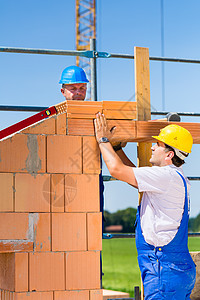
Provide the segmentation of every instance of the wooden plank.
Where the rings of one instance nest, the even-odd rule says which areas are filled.
[[[137,120],[141,121],[144,120],[150,120],[151,118],[150,97],[150,84],[149,63],[149,52],[148,48],[135,47],[134,50],[134,55],[135,77],[135,94],[137,105]]]
[[[137,121],[146,120],[151,120],[150,93],[150,85],[149,62],[149,52],[148,48],[134,47],[134,55],[135,77],[135,91],[137,106]],[[137,149],[137,157],[138,167],[147,166],[151,166],[149,161],[151,156],[151,144],[139,142]],[[144,299],[143,289],[143,285],[141,283],[141,299]],[[139,204],[141,203],[142,193],[139,193]]]
[[[160,122],[148,121],[149,122],[142,121],[138,121],[136,125],[136,132],[137,130],[136,139],[137,141],[148,142],[152,143],[156,141],[151,137],[154,135],[159,135],[160,129],[161,129],[170,124],[176,124],[185,128],[192,134],[194,144],[200,144],[200,123],[179,122],[170,122],[164,121]]]
[[[146,120],[151,120],[150,93],[150,84],[149,61],[149,52],[148,48],[134,47],[134,55],[135,77],[135,91],[137,106],[137,121]],[[147,143],[139,142],[137,149],[137,161],[138,167],[147,166],[151,166],[149,161],[151,156],[151,144]],[[139,204],[141,203],[142,193],[139,193]],[[143,286],[141,286],[141,297],[143,300]]]
[[[161,129],[170,124],[176,124],[181,126],[185,128],[190,131],[192,135],[194,140],[194,144],[200,144],[200,123],[173,122],[161,122],[145,121],[123,120],[108,120],[108,126],[110,129],[114,126],[116,126],[116,133],[115,140],[118,141],[138,142],[151,143],[156,141],[151,137],[154,135],[158,135]],[[67,119],[67,135],[94,136],[94,126],[93,119]]]
[[[149,63],[149,52],[148,48],[144,48],[136,47],[134,49],[135,71],[135,88],[137,107],[137,120],[140,121],[145,120],[143,121],[149,120],[151,119],[150,96],[150,86]],[[138,147],[138,167],[150,165],[149,160],[151,156],[151,145],[141,144],[139,144]]]
[[[33,251],[33,242],[29,240],[3,240],[5,241],[0,241],[0,253],[19,252],[29,252]]]

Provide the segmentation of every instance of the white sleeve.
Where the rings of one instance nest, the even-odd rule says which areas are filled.
[[[154,167],[145,167],[133,168],[133,171],[138,184],[138,188],[139,192],[146,192],[144,191],[161,193],[165,192],[168,187],[168,185],[170,182],[171,178],[170,174],[166,168],[162,167],[152,166]]]

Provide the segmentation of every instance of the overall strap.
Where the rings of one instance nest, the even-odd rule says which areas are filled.
[[[184,207],[185,209],[184,210],[188,213],[189,212],[188,201],[188,192],[187,185],[186,181],[184,177],[180,172],[176,171],[180,176],[182,179],[184,184],[185,190],[185,202]]]

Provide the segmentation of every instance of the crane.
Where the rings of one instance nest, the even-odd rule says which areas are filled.
[[[96,38],[96,0],[76,0],[76,50],[90,50],[90,39],[93,38],[97,39]],[[91,74],[90,73],[91,70],[90,67],[90,62],[88,58],[82,57],[78,57],[77,55],[76,61],[76,65],[82,68],[84,68],[87,75],[90,81]],[[89,84],[87,95],[87,100],[90,100],[91,97],[90,86]]]

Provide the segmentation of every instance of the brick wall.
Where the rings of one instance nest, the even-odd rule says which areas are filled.
[[[27,299],[36,300],[101,300],[103,296],[100,287],[100,252],[102,245],[102,220],[99,201],[99,191],[100,155],[94,136],[66,135],[66,114],[61,114],[28,128],[8,139],[4,140],[0,143],[0,272],[0,299],[5,300],[9,299],[22,300]]]

